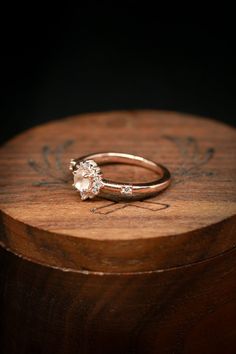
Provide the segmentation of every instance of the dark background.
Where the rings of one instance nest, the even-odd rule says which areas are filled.
[[[234,43],[232,29],[220,24],[215,25],[187,22],[162,20],[161,16],[150,9],[137,15],[127,9],[120,10],[114,9],[106,13],[99,7],[88,8],[82,7],[75,10],[63,9],[59,17],[50,15],[45,16],[46,11],[34,10],[34,16],[21,16],[17,24],[12,24],[3,32],[2,55],[3,60],[1,80],[3,99],[0,112],[2,125],[1,132],[1,143],[20,131],[42,122],[84,112],[104,111],[122,109],[159,109],[181,111],[205,116],[235,125],[236,108],[235,101],[235,70]]]

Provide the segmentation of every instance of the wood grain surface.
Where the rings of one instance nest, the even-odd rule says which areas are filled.
[[[145,111],[120,112],[102,113],[71,117],[36,127],[14,138],[0,149],[0,223],[1,227],[0,240],[3,247],[21,256],[34,262],[67,270],[105,272],[139,272],[173,268],[201,261],[221,254],[234,248],[236,243],[235,234],[235,213],[236,209],[235,196],[235,154],[236,134],[234,129],[225,125],[214,121],[171,112]],[[68,169],[69,160],[88,153],[111,150],[136,154],[159,162],[167,166],[172,173],[173,181],[169,188],[154,198],[139,202],[125,203],[112,202],[99,198],[83,202],[72,188],[72,176]],[[104,166],[103,171],[106,177],[126,181],[142,181],[154,178],[150,173],[140,168],[120,166]]]

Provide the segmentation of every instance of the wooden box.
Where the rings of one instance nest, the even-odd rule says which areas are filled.
[[[233,128],[214,121],[182,114],[157,111],[124,111],[76,116],[42,125],[29,130],[6,143],[0,150],[0,266],[1,354],[165,354],[231,354],[236,353],[236,253],[235,152],[236,134]],[[132,153],[146,157],[166,165],[172,173],[173,179],[171,186],[154,198],[136,202],[113,202],[98,198],[83,202],[72,188],[72,176],[67,168],[70,159],[93,152],[114,151]],[[144,181],[152,179],[152,173],[137,167],[113,165],[102,169],[109,178],[126,181]]]

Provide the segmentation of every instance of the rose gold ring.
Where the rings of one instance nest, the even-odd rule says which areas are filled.
[[[169,170],[162,165],[142,157],[124,153],[110,152],[105,152],[101,153],[97,153],[70,160],[70,169],[73,173],[74,179],[73,187],[80,192],[81,198],[83,200],[97,196],[112,200],[140,200],[145,198],[152,197],[169,186],[171,181],[171,176]],[[116,163],[140,166],[153,171],[158,175],[158,178],[153,181],[142,183],[122,183],[109,180],[103,178],[103,174],[100,168],[100,165],[111,164],[118,164]]]

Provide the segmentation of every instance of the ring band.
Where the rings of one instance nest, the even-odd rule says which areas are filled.
[[[90,199],[98,195],[104,198],[112,200],[140,200],[145,198],[152,197],[169,186],[171,179],[170,171],[162,165],[142,157],[124,153],[110,152],[103,152],[101,153],[96,153],[84,156],[70,161],[70,169],[74,176],[74,180],[73,187],[80,192],[81,198],[83,200],[90,198]],[[100,166],[107,164],[117,164],[115,163],[133,165],[143,167],[156,173],[159,177],[155,181],[140,183],[123,183],[111,181],[104,178]]]

